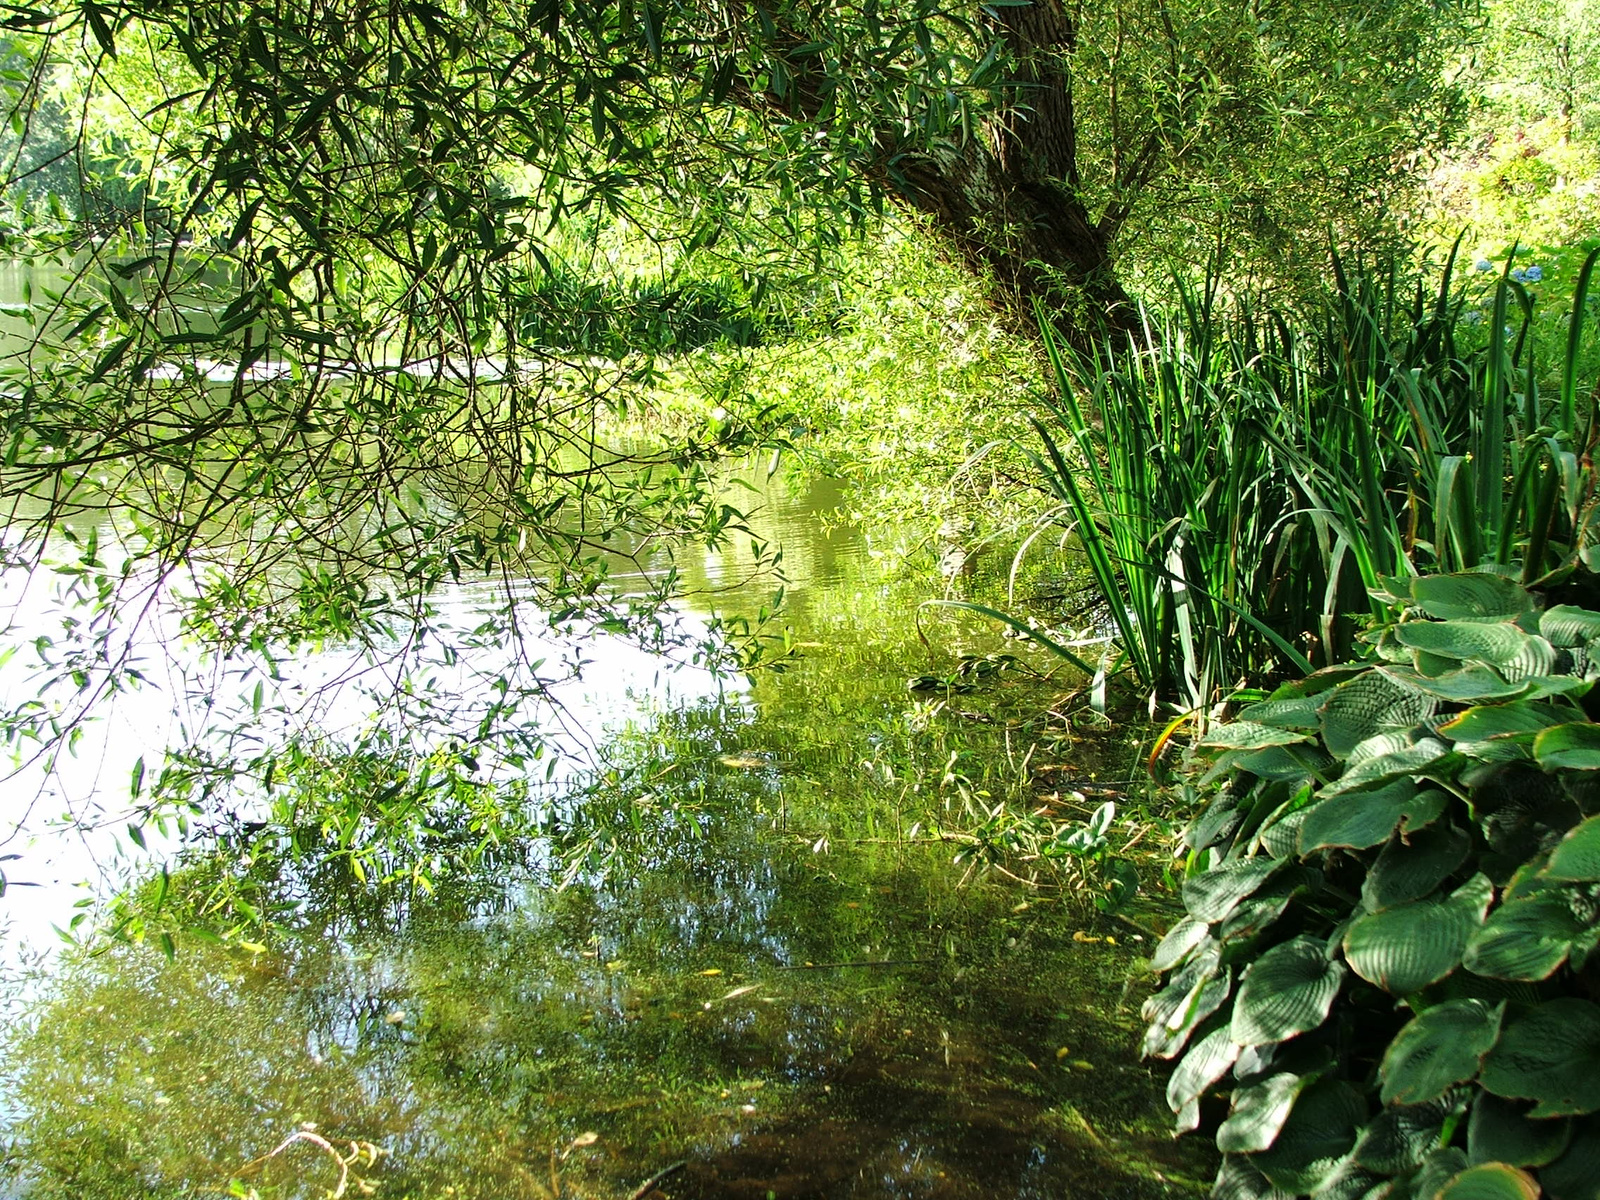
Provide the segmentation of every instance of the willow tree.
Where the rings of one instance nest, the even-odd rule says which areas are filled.
[[[1373,232],[1410,161],[1450,124],[1452,94],[1438,73],[1460,36],[1459,0],[1204,3],[1193,0],[1006,0],[984,5],[924,0],[719,0],[439,0],[253,0],[224,6],[199,0],[86,0],[78,6],[8,5],[15,44],[34,67],[75,58],[82,96],[101,114],[121,103],[122,148],[152,177],[176,187],[177,231],[218,233],[247,251],[288,237],[327,262],[373,259],[427,291],[450,290],[495,262],[523,271],[546,268],[544,232],[593,207],[704,246],[752,208],[786,245],[822,245],[891,202],[916,212],[1009,301],[1047,298],[1085,326],[1128,318],[1128,293],[1118,263],[1143,240],[1169,252],[1229,248],[1279,254],[1336,233]],[[12,72],[14,122],[58,96],[38,70]],[[143,61],[156,86],[123,91],[131,60]]]
[[[449,576],[498,570],[510,582],[502,610],[463,637],[500,640],[520,665],[470,719],[414,688],[387,688],[409,731],[341,755],[337,787],[313,722],[297,746],[261,749],[248,703],[222,752],[198,748],[168,760],[160,782],[171,796],[245,776],[272,781],[292,761],[321,796],[372,796],[398,811],[436,791],[443,764],[531,758],[518,708],[542,698],[550,670],[534,660],[520,622],[592,618],[651,637],[651,613],[680,586],[672,567],[650,558],[662,531],[722,539],[738,524],[698,465],[718,448],[705,435],[642,450],[597,433],[596,408],[627,395],[629,369],[570,352],[542,335],[573,245],[616,226],[657,247],[660,264],[721,255],[753,302],[826,267],[830,250],[892,206],[917,214],[1022,322],[1039,299],[1079,336],[1132,320],[1128,264],[1244,246],[1271,257],[1381,217],[1387,191],[1446,115],[1438,55],[1454,35],[1454,0],[1217,4],[1204,0],[955,4],[931,0],[19,0],[1,5],[4,173],[15,208],[14,255],[58,250],[0,353],[0,498],[12,507],[0,561],[26,568],[60,537],[112,518],[126,569],[89,535],[62,568],[87,609],[62,626],[72,635],[41,654],[46,696],[0,712],[0,738],[50,740],[138,672],[115,637],[128,602],[182,580],[185,629],[228,652],[267,654],[309,638],[364,639],[419,654],[441,639],[425,597]],[[628,557],[644,568],[621,588],[606,579]],[[412,754],[428,721],[438,732],[436,755]]]

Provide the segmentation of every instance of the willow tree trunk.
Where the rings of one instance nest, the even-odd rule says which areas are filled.
[[[896,133],[884,129],[875,136],[876,154],[862,165],[863,172],[902,205],[925,216],[968,266],[994,283],[996,300],[1027,327],[1032,328],[1034,300],[1041,301],[1070,340],[1081,344],[1103,331],[1134,328],[1137,310],[1118,280],[1112,255],[1113,240],[1127,211],[1111,206],[1096,219],[1083,199],[1077,156],[1077,126],[1068,60],[1075,47],[1076,26],[1060,0],[1035,0],[1030,4],[995,6],[985,19],[1009,52],[1014,68],[1004,104],[987,115],[974,136],[933,149],[904,145]],[[805,58],[790,59],[795,82],[783,98],[765,96],[765,103],[799,119],[817,120],[826,109],[824,80],[808,77]]]

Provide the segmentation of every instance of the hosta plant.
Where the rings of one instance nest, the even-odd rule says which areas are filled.
[[[1198,785],[1218,790],[1186,832],[1185,916],[1168,931],[1152,959],[1165,984],[1146,1004],[1145,1054],[1174,1063],[1167,1094],[1181,1132],[1212,1125],[1223,1162],[1212,1194],[1220,1200],[1435,1200],[1600,1199],[1600,729],[1586,708],[1600,669],[1600,611],[1538,599],[1508,578],[1485,572],[1389,581],[1401,619],[1371,634],[1372,660],[1320,671],[1241,711],[1232,723],[1214,727],[1197,747],[1209,768]]]

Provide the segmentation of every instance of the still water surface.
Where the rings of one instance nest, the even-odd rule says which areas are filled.
[[[959,822],[955,794],[996,790],[1029,743],[1022,716],[1049,701],[1052,685],[1009,679],[939,705],[907,692],[907,675],[951,670],[956,655],[1007,649],[975,626],[937,626],[926,648],[915,630],[915,602],[938,590],[937,578],[893,581],[875,567],[875,545],[858,529],[825,519],[841,495],[826,482],[793,491],[770,483],[756,525],[783,544],[790,585],[787,616],[803,654],[786,672],[728,681],[609,643],[561,697],[572,724],[634,783],[593,804],[620,847],[608,870],[553,893],[538,846],[509,850],[473,875],[442,879],[435,895],[382,896],[329,879],[296,879],[287,936],[261,955],[184,943],[175,963],[142,946],[60,954],[30,974],[16,945],[61,919],[75,873],[102,871],[113,840],[32,845],[40,889],[13,888],[0,902],[13,924],[9,1018],[0,1077],[6,1144],[0,1195],[35,1197],[191,1196],[226,1191],[277,1197],[367,1193],[399,1197],[626,1197],[661,1170],[660,1193],[671,1198],[934,1197],[1148,1197],[1196,1194],[1197,1150],[1168,1142],[1158,1079],[1134,1058],[1138,989],[1125,986],[1140,949],[1117,929],[951,864],[952,845],[904,840],[914,823]],[[96,737],[96,777],[125,780],[126,760],[160,733],[121,716]],[[685,620],[761,603],[769,582],[693,601]],[[745,577],[737,547],[697,568],[710,588]],[[67,775],[58,788],[87,789],[86,775]]]

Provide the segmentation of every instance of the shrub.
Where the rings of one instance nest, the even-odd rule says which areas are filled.
[[[1325,669],[1280,689],[1198,743],[1218,792],[1186,830],[1185,916],[1166,933],[1151,962],[1167,981],[1145,1006],[1144,1054],[1177,1062],[1167,1092],[1180,1132],[1198,1128],[1213,1094],[1228,1093],[1228,1109],[1214,1133],[1223,1158],[1213,1195],[1231,1200],[1409,1197],[1590,1200],[1600,1194],[1600,762],[1600,728],[1584,708],[1600,669],[1600,611],[1559,603],[1543,607],[1512,579],[1485,571],[1390,581],[1380,599],[1403,616],[1369,635],[1373,661]]]

